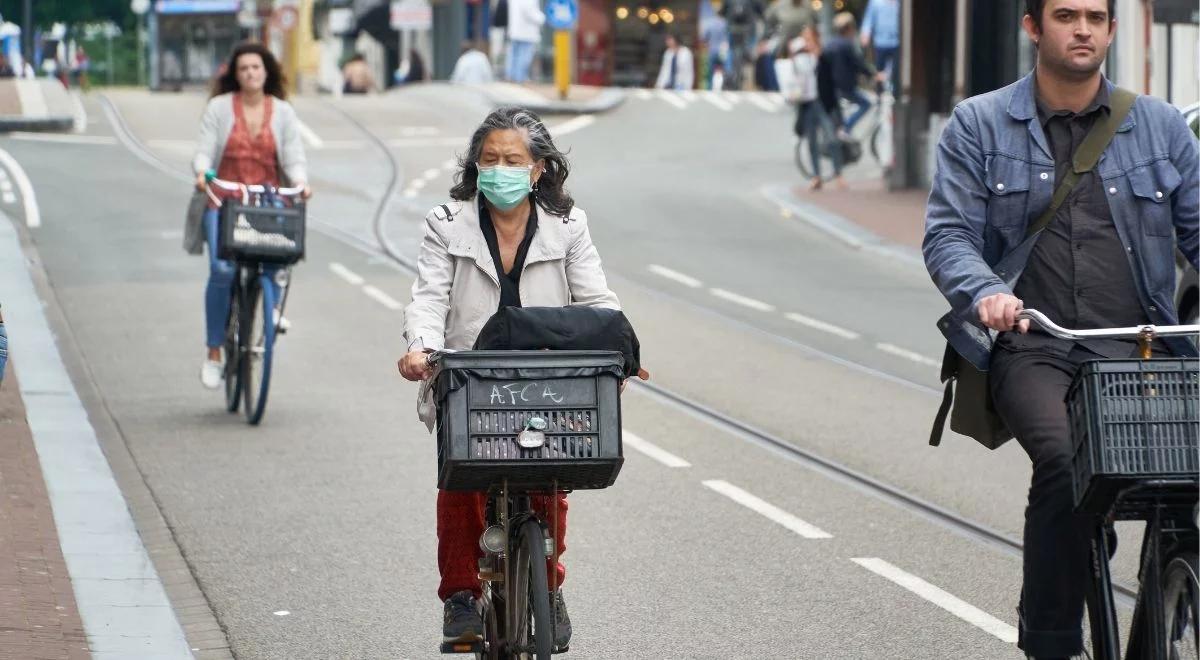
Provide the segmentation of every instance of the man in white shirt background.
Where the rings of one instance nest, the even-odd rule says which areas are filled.
[[[694,62],[691,50],[680,42],[676,35],[668,33],[666,37],[666,49],[664,53],[662,65],[656,83],[655,87],[659,89],[684,90],[691,90],[694,86]]]

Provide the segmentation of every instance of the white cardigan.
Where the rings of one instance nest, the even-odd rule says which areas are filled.
[[[193,170],[197,175],[219,167],[225,146],[234,124],[233,93],[227,93],[211,98],[204,112],[195,155],[192,162]],[[278,161],[283,173],[286,185],[308,184],[307,163],[297,116],[291,104],[277,98],[272,98],[273,105],[271,127],[276,143]]]

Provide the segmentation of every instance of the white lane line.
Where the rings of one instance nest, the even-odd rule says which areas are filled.
[[[409,188],[415,190],[420,190],[426,186],[426,180],[419,178],[413,180],[409,182]]]
[[[25,219],[27,227],[34,228],[41,226],[40,213],[32,184],[22,167],[7,151],[0,149],[0,166],[7,170],[17,187],[23,201]],[[6,196],[5,202],[12,203]]]
[[[593,115],[581,115],[572,119],[566,121],[550,129],[551,134],[556,137],[560,137],[574,132],[590,126],[595,123],[596,119]]]
[[[73,116],[74,120],[73,125],[73,129],[75,133],[84,133],[89,122],[88,115],[78,92],[72,92],[71,95],[72,104],[74,108]]]
[[[324,142],[306,123],[298,120],[298,125],[302,138],[308,145],[314,149],[320,149],[324,147]]]
[[[742,95],[736,92],[732,91],[724,91],[722,93],[725,100],[734,105],[740,104],[742,100]]]
[[[775,92],[764,92],[763,94],[767,100],[769,102],[777,107],[785,106],[786,102],[781,93]]]
[[[720,109],[727,112],[732,111],[733,107],[731,103],[724,99],[720,94],[720,92],[702,92],[699,97]]]
[[[416,190],[410,188],[404,191],[403,196],[408,199],[412,199],[417,197],[418,193]]]
[[[438,135],[440,131],[437,127],[421,126],[414,127],[403,127],[400,131],[401,135],[405,137],[415,137],[419,136],[426,137]]]
[[[821,539],[832,538],[832,535],[757,497],[733,485],[721,480],[709,480],[702,482],[704,486],[721,494],[779,524],[805,538],[812,539]]]
[[[457,171],[458,165],[458,160],[451,158],[444,162],[442,166],[443,169],[449,172]]]
[[[690,276],[657,264],[650,264],[647,267],[650,272],[692,288],[698,288],[702,286],[702,282],[699,280]]]
[[[717,297],[746,307],[765,312],[772,312],[776,309],[773,305],[723,289],[717,288],[709,288],[711,294]]]
[[[352,285],[359,286],[365,282],[364,278],[355,273],[347,268],[343,264],[336,262],[330,262],[329,267],[330,271],[337,275]]]
[[[194,149],[196,144],[193,140],[165,139],[149,139],[144,143],[149,147],[159,149],[179,150],[180,151]]]
[[[688,103],[692,103],[696,101],[697,97],[696,93],[690,90],[680,90],[678,93],[681,98]]]
[[[389,309],[394,311],[402,309],[403,305],[381,290],[371,285],[364,285],[362,289],[364,293]]]
[[[658,90],[658,97],[672,105],[678,109],[683,110],[687,108],[687,105],[679,96],[672,92],[665,90]]]
[[[766,100],[756,92],[745,93],[745,99],[754,105],[767,112],[775,112],[777,107]]]
[[[650,90],[644,89],[636,89],[634,92],[635,97],[641,100],[649,100],[654,97]]]
[[[820,320],[809,317],[796,313],[789,313],[784,316],[790,320],[803,325],[851,340],[860,338],[860,334]]]
[[[1017,640],[1017,629],[941,589],[878,558],[853,558],[852,561],[866,569],[899,585],[947,611],[965,621],[993,635],[1006,643],[1015,644]]]
[[[431,168],[424,171],[423,175],[425,179],[430,180],[437,178],[440,174],[442,170],[435,168]]]
[[[8,192],[3,192],[2,195],[3,202],[7,204],[14,204],[17,198],[14,193]]]
[[[654,445],[627,430],[622,429],[622,442],[624,446],[631,448],[670,468],[684,468],[692,466],[689,462]]]
[[[42,142],[78,144],[105,145],[118,145],[118,140],[113,136],[97,136],[66,134],[33,133],[21,132],[12,132],[7,135],[15,140]]]
[[[913,351],[899,347],[889,343],[877,343],[876,348],[884,352],[921,364],[936,367],[941,367],[941,362]]]

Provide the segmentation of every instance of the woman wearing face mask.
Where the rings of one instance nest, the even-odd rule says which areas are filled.
[[[583,305],[619,309],[619,300],[609,288],[587,227],[587,217],[564,188],[569,166],[538,116],[527,110],[509,107],[493,111],[474,133],[450,193],[452,201],[434,208],[426,217],[426,229],[418,260],[418,272],[404,320],[408,352],[398,364],[404,378],[422,382],[418,404],[418,414],[432,432],[435,419],[426,353],[440,349],[469,350],[486,321],[502,307]],[[466,641],[481,638],[483,625],[473,603],[482,593],[477,575],[478,541],[484,526],[485,493],[439,491],[437,502],[438,557],[441,580],[437,595],[444,603],[444,641]],[[552,516],[549,506],[558,506],[557,541],[560,555],[565,549],[566,498],[562,495],[534,498],[534,505],[547,520]],[[567,646],[571,633],[561,589],[557,593],[556,647]],[[566,574],[561,564],[554,566],[560,586]]]
[[[286,101],[285,84],[280,65],[269,50],[261,44],[248,42],[234,48],[223,74],[214,81],[212,95],[204,113],[193,165],[197,190],[205,191],[205,173],[214,169],[219,179],[251,185],[302,187],[305,200],[312,195],[307,183],[306,159],[296,113]],[[235,273],[234,263],[216,257],[219,206],[211,201],[203,217],[203,235],[209,251],[210,272],[205,295],[207,353],[201,369],[201,382],[210,390],[220,387],[223,370],[220,360]],[[286,320],[276,318],[281,331],[287,328]],[[276,291],[276,301],[282,298]]]

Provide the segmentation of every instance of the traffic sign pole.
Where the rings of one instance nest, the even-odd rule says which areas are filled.
[[[561,99],[566,100],[571,80],[571,32],[567,30],[556,30],[554,34],[555,58],[555,84]]]

